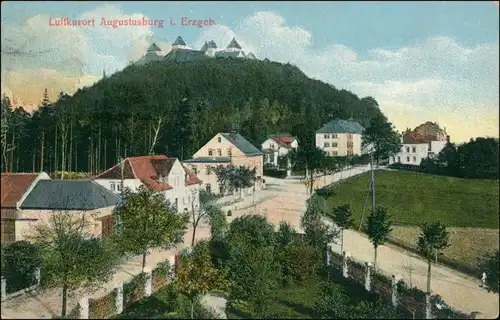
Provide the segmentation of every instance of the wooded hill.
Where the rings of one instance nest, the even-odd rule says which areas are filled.
[[[43,170],[49,172],[60,170],[98,173],[115,164],[121,156],[146,155],[150,153],[161,154],[187,159],[216,133],[229,131],[233,123],[240,124],[240,132],[258,147],[268,134],[286,132],[302,137],[312,143],[315,130],[325,123],[335,118],[356,120],[366,127],[371,118],[381,114],[376,101],[370,97],[361,99],[349,91],[337,89],[331,85],[309,78],[295,66],[275,62],[241,59],[211,59],[198,61],[176,62],[152,62],[144,66],[130,66],[109,77],[105,77],[91,87],[80,89],[72,96],[61,94],[59,100],[53,103],[45,96],[41,107],[31,116],[19,108],[12,112],[8,99],[2,99],[2,110],[8,110],[2,118],[3,171],[25,172]]]

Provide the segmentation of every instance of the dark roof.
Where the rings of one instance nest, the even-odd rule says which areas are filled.
[[[118,204],[120,200],[119,197],[91,180],[40,180],[22,203],[20,207],[24,209],[68,210],[91,210],[108,207]]]
[[[231,142],[236,147],[247,156],[254,156],[263,155],[263,153],[257,148],[249,142],[249,141],[239,134],[235,134],[235,139],[233,140],[230,133],[222,133],[222,136]]]
[[[174,49],[176,50],[171,50],[166,56],[165,54],[164,60],[175,61],[180,61],[197,60],[206,59],[207,57],[204,53],[203,51],[194,50],[188,49]]]
[[[243,57],[245,56],[243,52],[243,55],[242,52],[238,51],[229,51],[231,52],[224,51],[220,51],[215,53],[215,57],[224,58],[238,58],[242,53]]]
[[[330,122],[324,125],[323,127],[316,131],[316,133],[348,133],[361,134],[364,130],[364,128],[357,122],[337,119]]]
[[[38,174],[24,173],[1,173],[1,208],[15,208],[18,202],[26,192],[38,176]]]
[[[186,46],[186,44],[182,38],[183,37],[178,36],[172,45],[182,45]]]
[[[233,38],[229,44],[227,48],[233,48],[242,49],[241,47],[234,37]]]
[[[195,158],[182,161],[185,163],[222,163],[231,162],[231,159],[228,157],[199,157],[201,158]]]
[[[154,61],[161,61],[163,57],[157,54],[153,51],[149,51],[135,63],[138,65],[143,65],[149,62]]]
[[[217,47],[216,43],[214,43],[216,42],[212,40],[207,43],[207,48],[214,48],[216,49]]]
[[[161,50],[154,42],[148,49],[147,51],[161,51]]]
[[[415,132],[410,131],[410,132],[403,133],[403,144],[425,144],[430,142],[430,140],[422,135]]]

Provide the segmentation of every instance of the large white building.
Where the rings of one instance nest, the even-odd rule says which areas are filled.
[[[357,122],[337,119],[325,124],[323,127],[316,131],[316,135],[315,139],[317,147],[325,151],[328,156],[346,156],[361,155],[362,134],[365,129]]]
[[[446,136],[445,140],[441,139],[441,135],[438,136],[434,135],[429,135],[425,136],[414,131],[407,131],[401,135],[401,141],[402,145],[401,150],[398,154],[389,158],[389,164],[397,163],[415,165],[419,165],[423,159],[436,157],[441,152],[448,142],[450,136]]]
[[[202,182],[176,158],[169,158],[163,155],[131,157],[125,159],[123,165],[123,186],[135,192],[139,186],[144,185],[152,190],[162,193],[169,202],[176,205],[180,213],[186,209],[191,210],[194,203],[195,208],[199,207],[199,192]],[[122,190],[121,180],[122,176],[121,164],[117,164],[95,178],[95,182],[118,195]]]
[[[172,44],[172,49],[168,53],[164,54],[160,48],[154,43],[149,47],[145,55],[144,55],[134,64],[138,65],[142,65],[152,61],[182,61],[197,60],[211,58],[237,58],[256,59],[255,55],[252,52],[246,53],[234,37],[226,48],[227,49],[219,49],[213,40],[204,43],[201,49],[197,50],[192,48],[186,44],[182,37],[178,36],[176,40]]]

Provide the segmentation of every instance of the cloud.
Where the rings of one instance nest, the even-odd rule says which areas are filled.
[[[313,38],[310,32],[298,26],[290,26],[280,15],[270,12],[258,12],[242,20],[234,30],[221,24],[215,29],[207,29],[202,32],[197,43],[216,37],[217,31],[224,41],[234,36],[246,44],[245,50],[254,52],[258,58],[266,58],[276,61],[295,64],[309,76],[332,84],[339,88],[351,90],[360,96],[372,96],[377,99],[383,111],[398,128],[414,127],[428,120],[439,121],[444,127],[449,120],[448,130],[456,140],[465,140],[474,135],[498,135],[499,56],[499,43],[486,43],[474,46],[466,46],[449,37],[430,37],[425,40],[398,49],[374,48],[366,52],[358,52],[342,44],[331,44],[323,48],[313,48]],[[476,124],[468,127],[462,124],[472,120]]]
[[[130,61],[134,61],[140,58],[153,40],[164,50],[170,50],[170,44],[154,37],[152,26],[119,27],[115,28],[100,25],[101,17],[111,17],[115,20],[140,19],[149,17],[139,13],[127,14],[123,13],[119,7],[114,5],[104,5],[91,11],[82,13],[77,19],[95,19],[95,26],[81,27],[59,27],[49,26],[49,16],[43,15],[38,15],[28,18],[22,26],[8,25],[2,26],[2,50],[1,61],[2,83],[11,90],[11,94],[19,95],[24,102],[38,104],[45,86],[49,89],[49,97],[54,100],[61,89],[67,90],[71,93],[83,85],[90,85],[100,78],[104,69],[108,75],[124,68]],[[33,84],[38,83],[39,88]]]

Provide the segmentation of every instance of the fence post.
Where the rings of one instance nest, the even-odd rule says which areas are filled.
[[[6,280],[3,276],[1,279],[1,297],[2,299],[6,297]]]
[[[116,289],[116,314],[121,314],[123,311],[123,283],[121,283]]]
[[[41,277],[41,269],[39,268],[38,267],[35,271],[36,286],[39,286],[40,285]]]
[[[145,297],[147,297],[151,296],[152,292],[152,272],[150,268],[146,267],[144,268],[145,280],[145,292]]]
[[[400,277],[396,275],[392,275],[392,304],[394,308],[397,308],[398,306],[398,298],[399,300],[398,293],[398,281]]]
[[[348,270],[348,263],[347,263],[350,256],[350,253],[345,251],[343,253],[343,275],[346,279],[347,278],[349,277]]]
[[[365,262],[366,273],[365,276],[365,288],[367,292],[371,291],[371,270],[372,264],[369,262]]]
[[[87,297],[83,297],[79,302],[79,313],[80,319],[89,319],[89,298]]]

